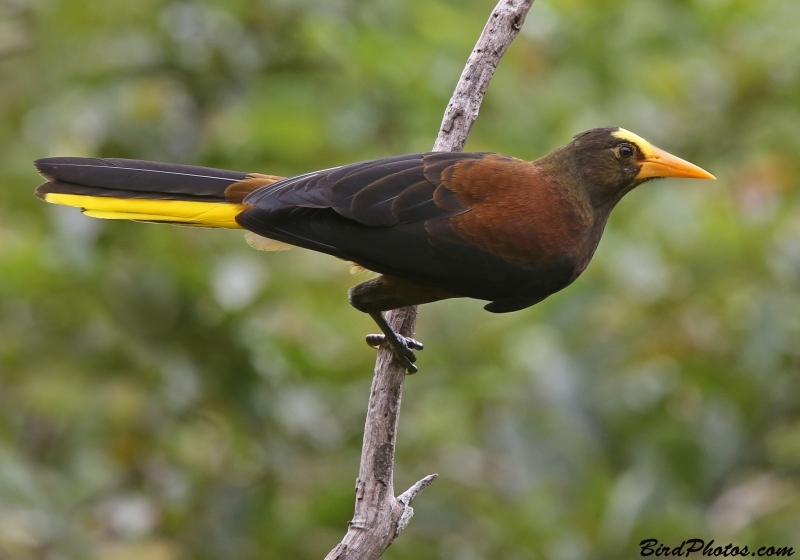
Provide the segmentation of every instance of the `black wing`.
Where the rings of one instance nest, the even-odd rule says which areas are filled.
[[[295,207],[312,208],[330,208],[340,215],[366,226],[383,227],[453,216],[468,211],[469,207],[463,206],[444,183],[445,172],[461,161],[482,158],[484,153],[432,153],[428,154],[414,154],[357,163],[290,178],[256,190],[244,199],[244,203],[266,211]]]
[[[350,260],[376,272],[393,275],[415,283],[443,288],[457,294],[482,299],[496,299],[495,294],[508,294],[509,288],[530,282],[530,270],[524,270],[465,241],[450,228],[449,219],[472,209],[461,202],[448,186],[459,163],[485,158],[485,153],[430,153],[401,156],[353,164],[290,178],[258,189],[244,199],[244,204],[255,207],[238,215],[236,219],[245,228],[266,237]]]

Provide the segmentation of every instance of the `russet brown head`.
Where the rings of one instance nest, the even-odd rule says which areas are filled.
[[[618,127],[607,127],[590,130],[577,135],[570,143],[552,153],[561,165],[572,170],[572,180],[584,185],[595,205],[616,204],[625,194],[637,186],[652,179],[673,177],[678,178],[715,179],[713,175],[694,165],[654,146],[636,134]]]

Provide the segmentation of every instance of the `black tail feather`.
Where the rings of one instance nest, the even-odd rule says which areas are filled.
[[[249,176],[245,173],[186,165],[113,158],[108,159],[69,157],[54,157],[37,160],[35,164],[38,170],[49,181],[36,189],[36,195],[41,198],[50,193],[73,194],[91,196],[109,196],[119,198],[139,198],[173,200],[192,200],[206,202],[226,202],[225,189],[233,183],[244,180]]]

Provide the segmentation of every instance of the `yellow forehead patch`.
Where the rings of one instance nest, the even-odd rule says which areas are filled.
[[[641,137],[634,133],[620,127],[617,132],[612,133],[612,136],[622,139],[637,145],[645,157],[651,157],[655,154],[652,145]]]

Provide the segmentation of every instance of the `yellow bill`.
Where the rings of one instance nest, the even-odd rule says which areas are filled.
[[[693,164],[656,147],[651,145],[649,150],[647,151],[645,159],[641,162],[641,169],[635,179],[640,180],[650,178],[690,178],[699,179],[716,180],[716,177],[699,167]]]

